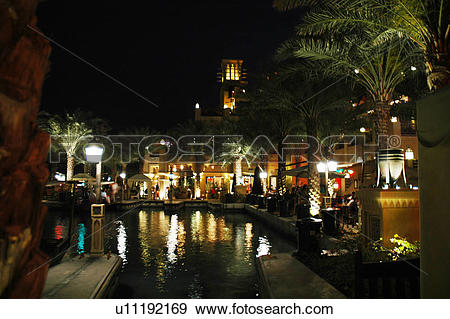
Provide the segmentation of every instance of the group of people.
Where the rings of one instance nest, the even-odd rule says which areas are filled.
[[[358,218],[359,204],[359,200],[355,192],[354,193],[353,191],[351,195],[340,196],[336,197],[335,201],[336,201],[335,205],[339,207],[343,208],[344,214],[344,218],[348,219],[347,220],[347,223],[353,225],[357,222]]]

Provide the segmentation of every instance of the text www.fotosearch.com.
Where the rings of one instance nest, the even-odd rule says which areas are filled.
[[[279,315],[292,315],[315,314],[333,314],[333,306],[307,306],[303,307],[294,303],[291,305],[264,305],[266,306],[259,305],[255,306],[253,305],[233,303],[232,307],[226,306],[211,306],[213,305],[205,306],[195,306],[196,314],[225,315],[246,315],[259,314],[272,315],[270,314]]]

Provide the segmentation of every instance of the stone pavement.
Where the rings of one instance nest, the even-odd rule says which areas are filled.
[[[49,269],[43,294],[43,298],[73,299],[71,298],[80,299],[104,298],[112,295],[117,284],[118,276],[121,269],[122,259],[116,255],[111,254],[109,259],[106,255],[98,257],[71,258]]]
[[[286,253],[282,253],[273,255],[258,257],[257,262],[258,274],[262,288],[262,298],[291,299],[341,299],[346,298],[343,294],[291,255]]]

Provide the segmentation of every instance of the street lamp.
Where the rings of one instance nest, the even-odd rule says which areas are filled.
[[[173,182],[174,176],[172,166],[170,168],[169,178],[170,184],[170,201],[172,201],[173,195]]]
[[[260,178],[262,182],[264,190],[264,194],[266,192],[267,184],[266,186],[267,182],[266,179],[268,175],[267,172],[263,171],[261,171],[259,175]]]
[[[101,146],[96,144],[92,144],[85,147],[85,149],[86,161],[90,163],[96,163],[96,202],[100,204],[100,198],[101,178],[101,162],[102,156],[104,152],[104,148]]]
[[[101,172],[101,161],[104,150],[102,146],[95,144],[89,144],[85,149],[86,160],[91,163],[96,163],[96,200],[97,204],[91,204],[91,247],[90,252],[91,256],[102,256],[104,253],[104,227],[105,205],[100,203]]]
[[[328,186],[328,172],[337,170],[337,162],[335,161],[330,161],[326,160],[325,162],[321,162],[317,163],[317,169],[319,173],[325,173],[325,197],[327,198],[329,197]]]
[[[123,202],[125,198],[125,183],[126,173],[124,172],[122,172],[118,175],[120,176],[122,180],[122,183],[121,196]]]

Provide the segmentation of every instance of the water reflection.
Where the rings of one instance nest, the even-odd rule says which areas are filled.
[[[258,242],[259,242],[259,246],[257,248],[257,252],[256,257],[258,257],[271,254],[270,253],[270,248],[272,247],[269,241],[266,236],[262,236],[264,237],[259,237]]]
[[[168,262],[172,264],[176,262],[177,260],[177,256],[175,253],[176,248],[178,243],[178,216],[175,214],[171,216],[171,221],[169,231],[169,233],[167,237],[167,256]]]
[[[132,211],[124,217],[121,213],[110,212],[106,217],[117,221],[105,230],[105,246],[123,259],[122,273],[119,279],[120,286],[114,298],[254,298],[258,292],[258,283],[254,261],[255,257],[270,253],[289,252],[295,249],[294,245],[289,243],[263,224],[244,214],[224,214],[198,210],[182,211],[172,214],[146,209]],[[59,236],[67,236],[69,220],[62,211],[59,215],[51,212],[48,216],[44,235],[52,239]],[[87,252],[90,229],[90,218],[77,216],[76,227],[77,231],[74,240],[74,253],[83,254]]]
[[[209,242],[216,242],[217,238],[216,233],[217,235],[217,224],[216,219],[214,215],[210,213],[208,213],[207,232],[207,237]]]
[[[191,234],[193,241],[202,242],[204,239],[204,230],[202,227],[202,223],[203,217],[200,211],[194,211],[191,217]]]
[[[178,232],[177,236],[178,236],[177,240],[178,240],[177,250],[177,254],[180,259],[181,259],[184,257],[185,253],[185,249],[186,233],[185,229],[184,222],[180,221],[178,223]]]
[[[148,213],[142,210],[138,214],[138,222],[139,232],[138,237],[141,250],[141,260],[145,268],[144,275],[145,277],[148,273],[148,268],[152,265],[151,252],[151,245],[150,234],[151,236],[150,229],[148,223]]]
[[[80,254],[84,254],[85,252],[85,241],[86,229],[84,224],[83,223],[79,223],[81,224],[78,224],[78,234],[77,249],[77,253]]]
[[[232,235],[233,227],[231,224],[229,225],[226,224],[224,216],[221,216],[217,217],[218,239],[220,241],[231,241],[232,239]]]
[[[122,258],[124,267],[127,263],[127,237],[126,230],[124,226],[122,221],[119,220],[115,222],[118,225],[116,231],[117,229],[117,249],[118,255]]]
[[[61,225],[56,225],[55,228],[55,239],[57,239],[58,240],[63,238],[63,226]]]
[[[175,214],[170,214],[160,211],[138,210],[117,223],[113,230],[114,234],[111,245],[124,260],[123,274],[119,280],[123,286],[129,286],[128,290],[117,289],[116,298],[187,298],[251,298],[257,296],[257,280],[254,259],[257,256],[280,251],[289,251],[293,248],[286,244],[274,233],[249,217],[241,214],[233,214],[227,215],[204,211],[179,211]],[[123,296],[121,291],[128,291],[130,295]]]
[[[245,247],[250,248],[252,247],[253,232],[252,231],[253,226],[252,223],[246,223],[245,226]]]
[[[253,261],[253,224],[251,223],[246,223],[245,226],[245,245],[244,243],[245,249],[245,261],[249,263],[249,265],[251,265]]]

